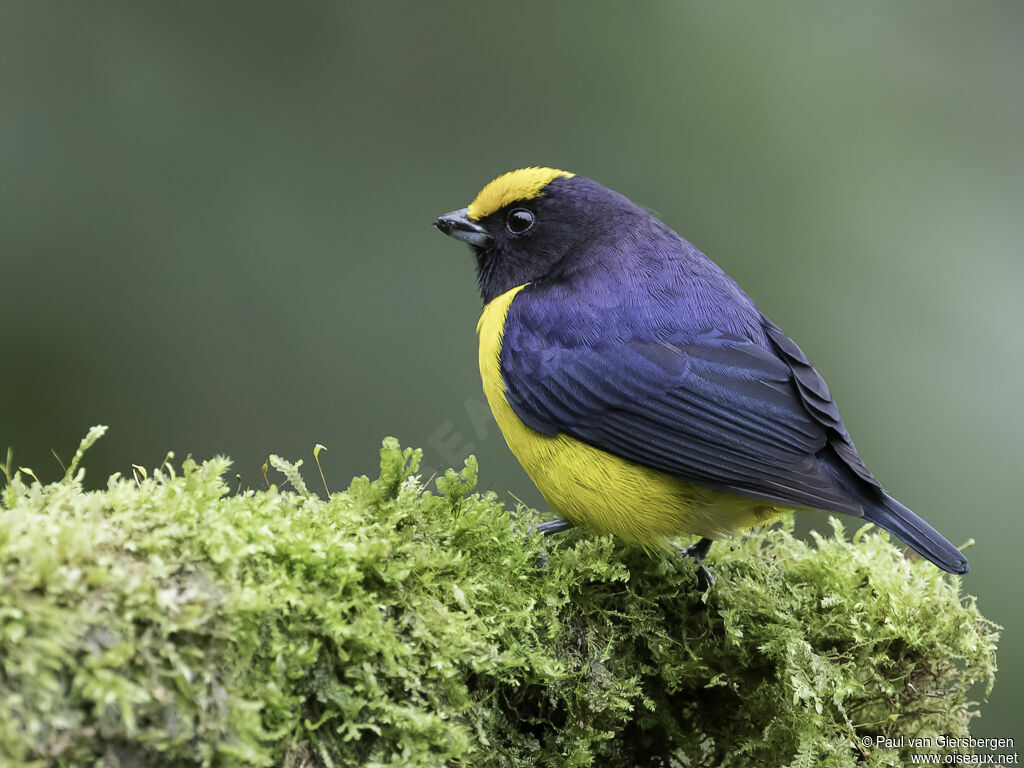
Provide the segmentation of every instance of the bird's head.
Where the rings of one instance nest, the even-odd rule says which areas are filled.
[[[623,237],[649,227],[653,217],[621,195],[585,177],[548,167],[528,167],[506,173],[489,182],[467,207],[440,216],[433,224],[445,234],[468,243],[474,251],[480,292],[485,303],[517,286],[542,280],[565,279],[589,264],[614,258]]]

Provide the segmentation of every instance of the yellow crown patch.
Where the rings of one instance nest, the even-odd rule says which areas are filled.
[[[545,167],[529,167],[508,172],[494,179],[483,188],[469,206],[467,214],[470,219],[479,220],[513,202],[532,199],[541,195],[544,188],[557,177],[572,178],[574,174],[557,169]]]

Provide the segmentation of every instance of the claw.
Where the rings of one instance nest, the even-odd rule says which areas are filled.
[[[546,574],[548,569],[548,558],[546,553],[542,552],[537,555],[536,560],[536,567],[538,571],[542,574]]]
[[[698,565],[696,570],[697,582],[697,587],[698,591],[703,592],[707,591],[710,587],[715,585],[716,581],[710,571],[703,565]]]

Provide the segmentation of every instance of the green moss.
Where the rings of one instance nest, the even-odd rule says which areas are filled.
[[[977,709],[967,695],[977,681],[993,682],[996,630],[960,592],[960,580],[901,553],[885,536],[862,529],[849,542],[836,522],[834,535],[808,544],[793,537],[789,523],[714,547],[709,561],[719,583],[704,599],[696,590],[692,563],[649,556],[604,538],[571,532],[547,541],[527,530],[541,518],[533,509],[506,510],[492,494],[475,495],[476,461],[439,479],[435,496],[416,475],[419,454],[388,438],[381,451],[380,479],[355,478],[348,490],[323,501],[302,485],[298,467],[274,457],[274,464],[300,492],[271,489],[233,494],[224,480],[225,458],[110,479],[105,491],[85,492],[76,462],[63,481],[43,486],[19,472],[8,481],[0,505],[0,758],[13,765],[586,766],[900,765],[908,751],[858,747],[864,736],[964,736]]]

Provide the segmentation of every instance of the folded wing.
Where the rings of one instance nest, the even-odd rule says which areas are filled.
[[[791,506],[816,508],[861,515],[862,505],[837,481],[833,452],[861,479],[878,486],[857,455],[825,385],[798,348],[766,320],[763,344],[722,331],[668,333],[668,341],[654,341],[613,333],[583,333],[575,340],[561,329],[556,343],[537,320],[538,313],[517,311],[516,299],[506,323],[501,359],[508,400],[516,413],[529,427],[548,435],[564,433],[626,459],[714,488]]]

